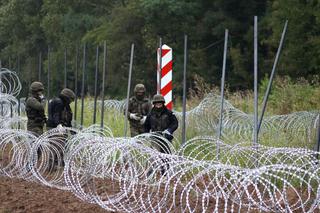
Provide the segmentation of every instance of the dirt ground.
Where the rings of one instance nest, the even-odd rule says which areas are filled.
[[[45,186],[38,183],[26,181],[21,179],[13,179],[0,176],[0,213],[79,213],[104,213],[109,212],[97,205],[86,203],[77,198],[73,193]],[[209,210],[214,208],[214,201],[208,206]],[[222,201],[219,211],[223,212],[224,210]],[[197,200],[192,200],[190,205],[193,205]],[[292,202],[295,203],[295,198],[292,196]],[[247,212],[244,208],[240,212]],[[259,212],[258,210],[249,212]],[[288,192],[288,195],[293,194]],[[319,210],[314,211],[319,213]]]
[[[104,213],[109,212],[97,205],[87,203],[82,201],[70,192],[65,191],[52,188],[42,185],[38,183],[28,182],[23,180],[17,179],[13,179],[5,177],[0,177],[0,213],[69,213],[92,213],[90,212],[99,213]]]

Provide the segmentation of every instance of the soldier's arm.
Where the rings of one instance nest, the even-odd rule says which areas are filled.
[[[178,121],[176,117],[173,112],[170,111],[169,114],[170,124],[168,128],[169,132],[172,133],[178,128]]]
[[[135,100],[131,99],[129,101],[128,113],[127,118],[130,120],[138,120],[130,116],[131,114],[135,114],[135,116],[138,116],[137,113],[133,112],[137,109],[134,109],[134,101]]]
[[[128,113],[127,118],[130,119],[130,113],[132,109],[132,101],[133,100],[129,99],[128,106]],[[124,116],[126,113],[126,108],[124,108]]]
[[[152,105],[150,101],[148,103],[148,113],[150,113],[152,109],[153,106]]]
[[[46,99],[42,99],[40,103],[43,107],[45,109],[47,101]]]
[[[37,100],[36,98],[32,97],[31,97],[27,99],[26,105],[30,106],[29,107],[39,111],[43,110],[44,112],[44,105]]]
[[[142,113],[141,111],[141,116],[143,117],[147,115],[151,112],[152,106],[149,100],[147,99],[146,99],[142,106],[143,106]]]

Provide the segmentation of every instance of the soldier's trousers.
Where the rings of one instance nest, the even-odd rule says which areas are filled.
[[[134,137],[140,134],[143,134],[144,132],[144,128],[142,127],[135,127],[131,125],[130,126],[130,133],[131,137]]]
[[[172,140],[165,140],[164,140],[159,137],[155,137],[153,138],[156,142],[155,148],[161,153],[167,154],[171,154],[172,153],[170,147],[168,143],[168,141],[171,143]],[[165,157],[161,157],[162,164],[160,170],[160,171],[163,176],[170,167],[169,163],[170,161],[169,159]],[[153,167],[156,167],[156,165],[153,165]],[[157,134],[159,133],[154,133]],[[152,137],[151,138],[152,140]]]

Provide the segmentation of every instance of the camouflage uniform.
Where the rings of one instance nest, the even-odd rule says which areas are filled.
[[[48,110],[48,119],[47,126],[49,129],[57,127],[60,123],[63,126],[68,127],[72,127],[72,123],[71,125],[73,115],[70,107],[70,103],[75,100],[75,95],[73,91],[67,88],[66,88],[61,91],[61,92],[59,96],[50,100]]]
[[[46,121],[45,110],[44,111],[46,102],[44,98],[39,96],[39,92],[43,92],[44,88],[42,83],[40,82],[33,82],[30,87],[30,92],[29,96],[26,101],[26,112],[28,120],[27,123],[27,130],[32,132],[36,134],[38,136],[44,133],[43,132],[44,125]]]
[[[131,137],[137,136],[136,135],[144,133],[144,122],[148,113],[151,111],[152,106],[148,98],[145,97],[145,88],[143,84],[137,84],[134,89],[135,96],[131,97],[129,101],[128,110],[128,120],[129,118]],[[133,119],[132,117],[134,115],[136,116],[140,119]],[[140,96],[140,93],[144,95]]]

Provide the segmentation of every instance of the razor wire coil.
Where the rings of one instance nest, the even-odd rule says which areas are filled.
[[[254,147],[246,141],[252,132],[252,117],[235,108],[226,101],[226,107],[223,113],[225,135],[244,135],[242,143],[229,144],[212,136],[198,136],[189,140],[182,146],[178,148],[161,136],[149,132],[132,138],[124,137],[114,137],[112,131],[108,127],[102,128],[96,125],[80,130],[73,128],[56,128],[48,131],[38,137],[23,129],[25,120],[18,116],[16,110],[11,111],[17,104],[15,97],[20,84],[13,73],[1,69],[1,76],[14,76],[5,80],[0,99],[11,104],[3,104],[4,113],[0,120],[0,175],[5,176],[22,178],[29,181],[36,181],[44,185],[70,191],[83,201],[97,204],[106,210],[128,212],[168,212],[172,211],[191,212],[232,212],[256,210],[266,212],[312,212],[319,207],[320,197],[320,171],[318,157],[319,153],[308,149],[283,147],[279,148],[258,145]],[[262,126],[262,131],[269,131],[275,128],[279,128],[294,132],[314,127],[319,117],[316,112],[300,112],[288,115],[267,117]],[[217,124],[215,118],[219,110],[218,96],[209,95],[198,106],[187,113],[188,122],[196,122],[199,129],[215,129]],[[123,112],[122,101],[107,105]],[[158,151],[166,147],[164,154]],[[199,116],[204,119],[196,121]],[[219,148],[220,155],[215,154]],[[16,82],[8,86],[8,82]],[[179,113],[175,112],[179,118]]]

